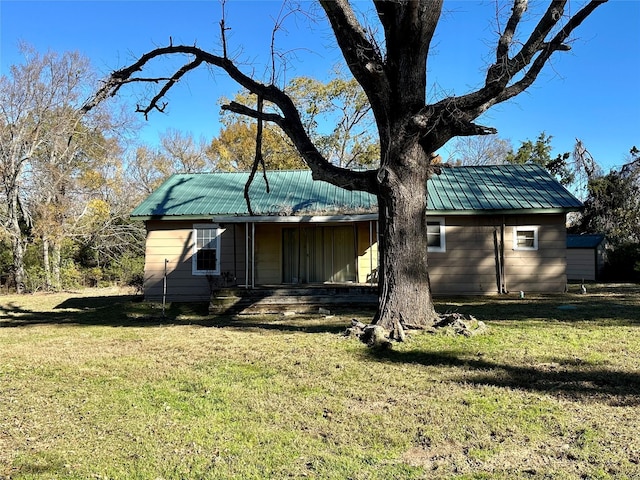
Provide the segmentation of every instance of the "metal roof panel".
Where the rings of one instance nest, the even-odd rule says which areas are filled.
[[[434,175],[428,182],[428,211],[459,214],[548,210],[553,212],[577,210],[583,205],[544,169],[537,165],[500,165],[492,166],[442,168],[442,174]],[[327,215],[377,212],[377,198],[365,192],[345,190],[323,181],[314,181],[309,170],[292,171],[267,171],[269,192],[262,174],[256,174],[249,191],[253,212],[259,216],[288,215]],[[249,216],[244,194],[245,184],[249,176],[249,172],[216,172],[218,173],[176,174],[171,177],[133,210],[131,216],[140,218],[194,216],[206,217],[218,215]]]

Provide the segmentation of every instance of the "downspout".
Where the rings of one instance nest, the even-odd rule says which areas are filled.
[[[496,267],[496,285],[498,293],[501,294],[502,292],[503,279],[502,278],[502,270],[500,250],[501,250],[497,231],[497,227],[494,226],[493,235],[494,251]]]
[[[370,280],[370,286],[374,285],[373,284],[373,251],[372,247],[373,239],[373,221],[369,221],[369,242],[370,272],[369,276]]]
[[[505,228],[505,217],[503,214],[502,218],[501,231],[500,245],[501,267],[502,289],[501,293],[506,294],[508,293],[506,277],[506,271],[504,253]]]
[[[167,277],[168,273],[167,270],[167,266],[169,262],[169,260],[165,258],[164,263],[163,287],[162,306],[162,313],[163,319],[165,316],[166,299],[167,289]]]

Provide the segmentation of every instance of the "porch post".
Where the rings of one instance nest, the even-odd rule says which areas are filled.
[[[250,225],[252,226],[251,243],[252,241],[251,254],[251,260],[252,264],[251,273],[251,289],[255,288],[255,224],[254,222]]]
[[[245,289],[249,289],[249,222],[246,222],[245,225]]]
[[[370,280],[370,284],[372,287],[373,283],[373,252],[372,248],[373,238],[373,222],[369,220],[369,245],[370,267],[370,275],[369,273]]]

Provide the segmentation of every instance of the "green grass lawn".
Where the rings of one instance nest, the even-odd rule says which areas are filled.
[[[489,324],[488,334],[469,338],[427,333],[416,334],[385,352],[372,351],[358,341],[341,335],[354,316],[365,322],[371,319],[366,311],[335,315],[210,317],[204,305],[170,305],[164,318],[158,306],[112,290],[91,290],[61,294],[0,297],[0,435],[0,479],[57,478],[98,479],[284,479],[288,478],[347,479],[607,479],[640,478],[640,287],[629,285],[590,286],[588,295],[513,296],[436,299],[438,311],[470,313]]]

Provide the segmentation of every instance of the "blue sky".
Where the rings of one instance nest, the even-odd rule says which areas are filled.
[[[493,108],[480,119],[480,123],[496,127],[501,137],[511,140],[516,147],[525,139],[535,139],[542,130],[553,137],[554,154],[572,150],[576,138],[580,138],[604,169],[623,165],[631,147],[640,143],[640,0],[610,0],[578,29],[571,52],[557,54],[532,88],[512,101]],[[18,41],[26,41],[42,53],[51,50],[59,52],[77,50],[89,58],[97,71],[103,75],[126,65],[150,49],[167,44],[171,35],[174,43],[195,44],[214,53],[220,53],[219,24],[221,9],[219,1],[81,1],[69,0],[61,1],[1,0],[0,5],[0,70],[5,75],[10,65],[23,62],[18,53]],[[495,43],[495,7],[493,1],[445,0],[445,13],[437,30],[429,60],[429,95],[464,94],[481,83]],[[234,95],[238,88],[220,72],[203,70],[192,75],[170,93],[167,114],[152,113],[140,135],[144,142],[155,143],[160,133],[172,127],[209,140],[220,131],[218,97]],[[278,50],[287,60],[286,69],[279,67],[280,79],[304,75],[326,80],[342,58],[323,19],[315,22],[300,15],[288,18],[276,38]],[[227,11],[229,50],[243,65],[244,70],[266,79],[273,22],[280,10],[281,1],[228,0]],[[136,91],[123,90],[125,100],[135,107]],[[574,10],[583,2],[571,2]]]

